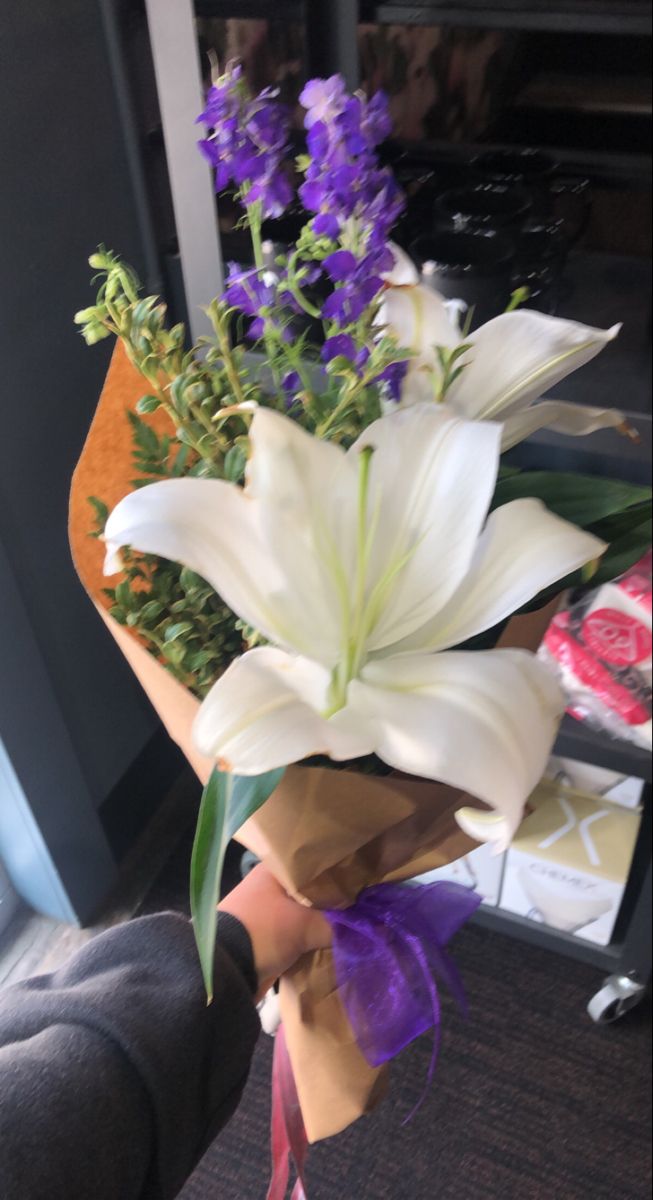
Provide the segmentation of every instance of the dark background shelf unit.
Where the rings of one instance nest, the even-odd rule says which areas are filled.
[[[387,3],[363,3],[360,8],[363,18],[389,24],[444,25],[524,30],[547,32],[651,35],[651,6],[648,0],[452,0],[392,0]]]
[[[545,0],[459,0],[393,0],[387,3],[362,0],[359,6],[359,20],[366,22],[413,25],[455,25],[459,27],[514,28],[526,30],[644,35],[650,33],[651,5],[645,0]],[[235,0],[195,0],[195,10],[198,16],[214,18],[266,19],[271,17],[302,22],[316,5],[314,0]],[[357,0],[349,0],[352,8]]]

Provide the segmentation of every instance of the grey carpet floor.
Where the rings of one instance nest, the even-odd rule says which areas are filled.
[[[432,1050],[428,1035],[418,1040],[393,1064],[390,1096],[378,1110],[338,1137],[310,1149],[308,1200],[643,1200],[651,1195],[650,1005],[648,1001],[615,1025],[597,1028],[585,1013],[585,1004],[601,982],[597,970],[474,927],[462,931],[453,947],[471,1005],[467,1022],[445,1001],[444,1033],[435,1082],[419,1112],[408,1125],[401,1124],[421,1094]],[[181,1194],[184,1200],[264,1200],[268,1180],[271,1041],[262,1034],[255,1054],[249,1083],[236,1116],[207,1153]],[[170,908],[186,911],[189,840],[185,839],[160,875],[142,911]]]

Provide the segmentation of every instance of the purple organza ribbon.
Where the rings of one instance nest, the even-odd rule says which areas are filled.
[[[470,889],[451,882],[436,882],[422,885],[384,884],[365,889],[349,909],[324,912],[333,929],[333,950],[338,991],[362,1053],[370,1065],[376,1067],[390,1060],[414,1039],[431,1028],[435,1031],[434,1047],[424,1094],[432,1082],[437,1056],[441,1009],[436,979],[445,982],[465,1014],[467,1007],[462,982],[456,967],[444,948],[481,902],[481,897]]]

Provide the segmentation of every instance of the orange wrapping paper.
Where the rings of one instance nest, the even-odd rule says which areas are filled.
[[[240,830],[239,839],[267,863],[287,889],[305,902],[336,908],[350,903],[366,884],[405,879],[465,855],[474,844],[456,825],[453,812],[463,805],[485,806],[444,785],[400,775],[373,777],[348,772],[293,766],[263,808]],[[102,572],[103,544],[88,536],[92,517],[87,498],[95,494],[112,507],[129,491],[133,473],[131,432],[126,414],[146,391],[144,380],[130,364],[121,345],[116,347],[98,407],[73,479],[70,504],[70,542],[76,568],[82,582],[172,738],[178,743],[201,781],[205,783],[214,764],[194,750],[190,730],[199,702],[156,661],[132,633],[109,617]],[[303,959],[281,982],[281,1005],[287,1041],[309,1141],[314,1141],[336,1134],[374,1106],[384,1093],[386,1070],[370,1068],[359,1050],[336,991],[331,951],[320,951]],[[505,644],[535,646],[548,621],[548,612],[513,623]],[[168,427],[168,419],[160,411],[150,418],[159,431]]]

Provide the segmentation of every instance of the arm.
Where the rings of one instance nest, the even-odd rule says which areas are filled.
[[[243,1089],[259,1027],[253,996],[310,947],[328,942],[326,922],[292,902],[263,868],[258,868],[225,900],[219,927],[213,1004],[207,1006],[191,925],[178,914],[165,914],[139,919],[110,930],[91,941],[56,973],[27,980],[0,993],[0,1190],[3,1200],[47,1200],[66,1195],[81,1200],[167,1200],[175,1195],[214,1136],[232,1115]]]

